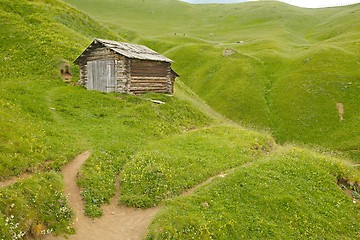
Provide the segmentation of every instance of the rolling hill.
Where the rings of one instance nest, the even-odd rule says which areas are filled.
[[[308,99],[298,108],[288,106],[299,102],[295,84],[284,87],[286,75],[302,78],[306,65],[313,61],[329,65],[317,59],[330,54],[335,59],[342,59],[338,51],[356,55],[357,41],[335,47],[327,34],[345,20],[343,16],[357,10],[356,6],[343,8],[340,13],[335,9],[309,11],[274,3],[264,3],[270,8],[264,8],[262,4],[193,6],[181,2],[165,0],[155,2],[147,0],[103,1],[77,1],[80,11],[58,0],[0,0],[0,104],[0,181],[23,175],[27,178],[0,189],[0,239],[22,239],[25,235],[51,233],[58,235],[75,234],[71,222],[75,219],[64,194],[64,181],[59,170],[79,153],[88,150],[92,153],[78,174],[78,182],[85,205],[84,213],[93,218],[102,216],[101,206],[108,203],[115,194],[117,178],[122,188],[118,203],[141,208],[163,205],[163,209],[153,222],[148,235],[148,239],[177,238],[214,238],[314,238],[334,236],[345,240],[359,237],[359,197],[360,174],[352,162],[297,146],[279,145],[268,131],[248,129],[223,117],[203,103],[202,99],[221,113],[236,121],[263,129],[271,129],[278,141],[296,141],[334,148],[330,138],[323,142],[304,131],[296,139],[288,131],[299,131],[299,126],[288,120],[301,109],[308,107]],[[95,37],[143,43],[176,59],[175,69],[183,76],[178,83],[175,95],[149,94],[137,96],[89,91],[75,85],[79,70],[70,64]],[[351,109],[359,100],[354,95],[357,81],[343,85],[347,97],[340,100],[345,106],[344,120],[338,133],[339,148],[356,146],[356,127],[353,140],[347,134],[357,116]],[[348,17],[348,30],[338,35],[356,38],[356,18]],[[217,175],[221,176],[187,196],[179,196],[185,191]],[[67,83],[61,79],[60,68],[69,63],[73,79]],[[326,86],[339,96],[343,94],[334,83]],[[346,78],[357,72],[343,69]],[[149,98],[164,101],[162,105],[154,104]],[[276,124],[283,124],[284,132],[277,131]],[[316,30],[315,24],[329,29],[325,31]],[[335,110],[333,120],[340,124]],[[311,96],[322,96],[318,89]],[[349,96],[354,98],[349,104],[345,101]],[[278,23],[283,18],[284,25],[278,28]],[[307,21],[299,21],[304,15],[308,16]],[[315,109],[322,104],[316,99]],[[326,124],[326,116],[318,114]],[[354,61],[349,57],[349,68]],[[332,124],[327,131],[333,133]],[[252,25],[257,31],[247,28]],[[333,47],[328,49],[324,42]],[[285,116],[276,118],[281,113]]]
[[[165,53],[175,60],[174,67],[181,76],[180,80],[192,89],[213,108],[227,117],[248,126],[270,130],[279,143],[292,142],[322,147],[334,151],[341,151],[354,160],[359,161],[359,117],[358,105],[360,52],[359,33],[360,4],[343,7],[320,9],[304,9],[273,1],[252,2],[236,4],[217,4],[193,5],[173,0],[149,1],[100,1],[80,1],[66,0],[71,4],[87,12],[115,31],[133,41],[147,44],[157,50]],[[340,121],[337,103],[342,103],[344,111],[344,121]],[[226,51],[232,54],[224,56]]]

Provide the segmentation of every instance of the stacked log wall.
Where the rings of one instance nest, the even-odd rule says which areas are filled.
[[[170,64],[166,62],[151,61],[137,60],[132,60],[131,63],[131,69],[130,67],[131,75],[130,92],[137,94],[140,93],[151,92],[166,93],[170,93],[169,84],[168,73],[170,68]]]
[[[87,65],[81,65],[80,68],[80,79],[78,83],[81,86],[86,86],[88,80],[87,69]]]
[[[128,72],[127,68],[127,59],[124,57],[120,55],[117,56],[116,67],[116,92],[124,93],[128,92],[127,89],[128,82],[129,80],[127,72]]]

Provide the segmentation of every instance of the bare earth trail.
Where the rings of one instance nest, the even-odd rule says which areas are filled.
[[[64,190],[75,216],[74,227],[76,231],[76,235],[71,235],[66,238],[62,237],[58,237],[51,235],[44,236],[42,239],[50,240],[57,239],[70,239],[83,240],[87,239],[122,240],[128,240],[142,239],[146,236],[148,227],[153,217],[159,209],[157,208],[153,208],[144,210],[124,207],[124,206],[117,206],[117,196],[114,197],[109,205],[103,207],[103,216],[98,219],[92,220],[84,215],[83,208],[83,202],[80,195],[80,189],[76,183],[76,178],[81,166],[86,160],[90,156],[90,152],[85,152],[77,157],[63,168],[62,172],[64,179],[65,188]]]
[[[117,201],[119,194],[119,185],[117,180],[117,188],[116,195],[111,201],[109,205],[103,207],[103,216],[98,219],[92,220],[84,215],[83,208],[83,202],[80,195],[80,188],[77,186],[76,181],[77,175],[82,165],[90,155],[88,151],[81,154],[63,168],[62,172],[64,179],[65,188],[64,190],[75,216],[74,227],[76,231],[76,235],[71,235],[66,238],[62,237],[58,237],[51,235],[44,236],[42,239],[49,240],[70,239],[81,240],[85,239],[110,240],[129,240],[144,239],[147,233],[151,221],[161,207],[162,206],[146,209],[140,209],[130,208],[123,206],[118,206]],[[222,173],[217,176],[211,177],[206,181],[190,189],[181,195],[185,196],[191,195],[198,188],[209,183],[216,177],[224,177],[227,175]]]
[[[82,165],[90,155],[89,150],[77,156],[73,161],[72,161],[65,165],[62,170],[64,181],[64,192],[73,211],[75,216],[73,224],[77,234],[64,237],[49,235],[41,237],[41,239],[48,240],[70,239],[81,240],[87,239],[108,240],[131,240],[144,239],[147,233],[151,221],[161,207],[162,206],[146,209],[140,209],[130,208],[123,206],[118,206],[117,201],[119,194],[119,185],[117,180],[117,188],[116,195],[111,201],[109,205],[103,207],[103,215],[101,218],[93,220],[85,216],[83,209],[84,207],[82,199],[80,195],[80,189],[76,183],[78,173]],[[194,193],[195,190],[211,182],[216,178],[220,177],[222,178],[233,171],[231,170],[224,173],[214,176],[186,191],[181,196],[188,196]],[[32,176],[30,175],[24,175],[24,176],[8,180],[4,182],[0,182],[0,187],[4,187],[16,183],[17,181]],[[247,163],[244,167],[249,165],[252,163]]]
[[[14,184],[20,180],[23,180],[32,176],[29,174],[24,174],[22,175],[13,177],[4,181],[0,182],[0,188],[3,188],[11,185]]]

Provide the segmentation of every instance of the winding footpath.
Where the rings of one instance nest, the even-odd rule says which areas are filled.
[[[117,200],[119,196],[119,182],[117,179],[117,189],[116,194],[111,201],[110,204],[103,207],[103,215],[101,218],[93,220],[84,215],[84,205],[80,194],[81,190],[76,182],[78,173],[83,163],[87,160],[90,155],[90,151],[86,151],[64,166],[61,172],[64,179],[64,193],[74,213],[74,219],[73,226],[76,232],[76,235],[62,236],[46,235],[41,237],[41,239],[48,240],[58,240],[62,239],[79,240],[133,240],[144,239],[147,233],[150,224],[153,218],[161,207],[157,207],[146,209],[139,209],[122,206],[117,205]],[[200,187],[209,183],[214,179],[218,177],[224,177],[228,174],[220,174],[210,178],[204,182],[197,185],[182,194],[182,196],[189,196]],[[5,187],[15,183],[19,180],[31,177],[31,175],[24,175],[0,183],[0,187]]]
[[[70,205],[74,212],[75,216],[73,226],[77,233],[74,235],[67,236],[67,238],[50,235],[45,236],[43,239],[49,240],[58,239],[65,239],[88,240],[95,239],[99,240],[103,239],[110,240],[131,240],[142,239],[146,236],[148,227],[152,219],[158,210],[158,208],[144,209],[146,210],[130,208],[122,206],[118,206],[117,202],[119,191],[117,191],[117,196],[114,197],[109,205],[103,207],[103,216],[98,219],[92,220],[84,215],[83,207],[84,207],[80,194],[80,188],[77,186],[76,181],[77,175],[82,165],[91,154],[87,151],[76,157],[73,161],[69,163],[61,170],[64,178],[65,189],[64,190]]]

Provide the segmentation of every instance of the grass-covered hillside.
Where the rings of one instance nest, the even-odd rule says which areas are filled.
[[[89,150],[91,155],[78,174],[78,182],[85,205],[85,214],[91,217],[101,217],[101,206],[109,202],[116,192],[116,179],[120,180],[121,191],[118,203],[143,208],[159,205],[165,206],[151,227],[148,238],[199,239],[199,232],[204,239],[246,239],[250,236],[258,238],[326,238],[332,235],[342,239],[353,239],[359,236],[360,223],[353,220],[360,218],[358,185],[360,172],[348,162],[295,147],[278,146],[271,134],[247,129],[223,118],[202,102],[191,89],[220,112],[236,120],[267,127],[276,122],[270,104],[275,104],[275,86],[281,82],[269,64],[283,71],[287,70],[276,63],[287,63],[286,57],[278,59],[279,54],[286,56],[289,52],[272,49],[274,42],[263,41],[261,36],[273,36],[266,26],[267,14],[276,14],[276,11],[263,10],[264,21],[253,20],[253,25],[264,24],[264,28],[256,33],[258,37],[250,37],[252,31],[243,29],[243,38],[233,35],[236,19],[233,15],[237,10],[232,5],[194,6],[174,1],[162,1],[162,6],[146,0],[118,1],[112,14],[107,6],[112,1],[88,2],[86,11],[98,9],[97,15],[89,16],[58,0],[0,0],[0,183],[17,176],[26,176],[22,181],[0,188],[0,239],[21,239],[26,235],[38,236],[47,233],[61,235],[75,233],[71,223],[75,218],[64,195],[64,180],[59,170],[79,153]],[[175,95],[149,94],[138,96],[90,91],[74,85],[79,76],[77,67],[71,63],[95,37],[124,41],[143,42],[176,60],[175,68],[183,77],[177,86]],[[190,195],[177,197],[187,190],[216,175],[222,176]],[[68,63],[73,76],[72,81],[66,83],[61,79],[60,68]],[[347,115],[347,105],[343,100],[345,106],[344,135],[356,114]],[[222,57],[222,51],[228,48],[234,49],[238,52],[228,57]],[[201,17],[201,13],[222,17],[221,21]],[[231,104],[240,108],[248,106],[248,112],[226,107]],[[93,19],[102,17],[111,30]],[[261,5],[243,5],[255,12],[257,6],[261,10]],[[158,99],[166,104],[156,104],[148,99]],[[236,95],[220,95],[237,89]],[[115,15],[124,17],[114,25]],[[270,86],[268,93],[261,96],[261,91]],[[281,10],[285,5],[270,5]],[[167,23],[162,26],[158,22],[162,18]],[[270,76],[274,79],[273,85],[268,85]],[[267,42],[268,50],[259,42]],[[240,78],[236,77],[239,70],[243,73]],[[283,125],[295,129],[298,125]],[[235,97],[230,102],[225,96]],[[357,84],[353,81],[349,91]],[[160,12],[162,17],[152,17]],[[303,11],[288,7],[291,11]],[[230,81],[237,85],[229,87]],[[344,144],[344,138],[338,138]]]
[[[18,239],[27,232],[34,232],[37,226],[45,226],[48,231],[58,233],[71,232],[70,223],[72,215],[62,193],[63,189],[61,177],[57,172],[64,164],[83,151],[90,150],[92,155],[83,170],[80,184],[84,188],[83,196],[86,201],[86,213],[92,216],[100,215],[100,205],[108,200],[114,194],[115,188],[114,181],[123,164],[140,148],[147,142],[210,124],[212,120],[186,103],[172,97],[153,95],[146,96],[163,100],[166,104],[161,106],[144,99],[133,96],[97,93],[64,83],[60,75],[60,67],[65,63],[71,63],[95,37],[99,37],[122,40],[120,36],[112,32],[86,15],[58,1],[15,1],[0,0],[1,27],[0,106],[0,180],[3,181],[17,175],[28,174],[30,177],[12,186],[0,189],[0,239]],[[78,79],[78,69],[72,66],[73,80]]]
[[[191,197],[180,197],[169,202],[167,208],[158,214],[152,225],[147,239],[304,239],[359,239],[359,206],[355,204],[344,194],[336,183],[336,175],[351,174],[349,166],[339,164],[339,160],[314,154],[305,150],[289,146],[278,150],[273,154],[259,161],[237,168],[225,177],[216,179],[208,185],[198,190]]]
[[[136,42],[144,43],[166,54],[175,60],[174,67],[181,76],[180,80],[192,89],[212,107],[226,116],[244,124],[271,129],[278,142],[298,142],[321,146],[345,152],[358,162],[360,141],[359,124],[360,112],[356,110],[360,100],[358,94],[360,87],[359,75],[360,57],[360,5],[321,9],[304,9],[273,1],[252,2],[236,4],[217,4],[193,5],[174,0],[158,0],[154,1],[142,0],[106,1],[92,0],[65,0],[89,13],[117,32]],[[342,103],[344,120],[340,122],[337,104]]]
[[[1,181],[20,174],[28,174],[30,177],[11,186],[0,189],[0,239],[20,239],[24,234],[31,232],[38,234],[44,230],[56,233],[71,232],[70,223],[72,219],[72,213],[63,194],[63,184],[61,176],[54,171],[82,151],[89,148],[89,142],[59,117],[57,111],[54,107],[54,100],[62,96],[54,94],[55,90],[65,86],[60,77],[60,65],[73,59],[90,39],[100,33],[107,37],[116,38],[118,37],[101,25],[96,23],[84,14],[77,11],[58,1],[14,1],[0,0],[0,62],[0,177]]]

